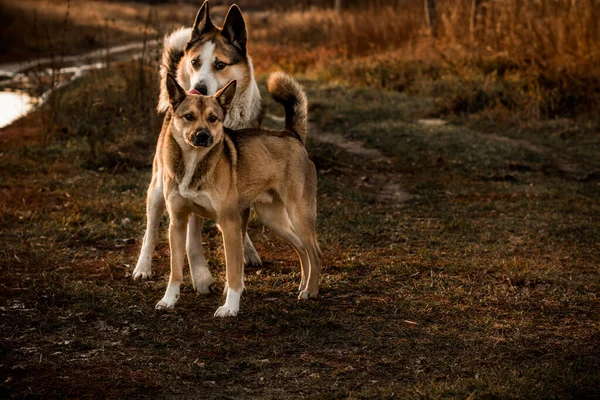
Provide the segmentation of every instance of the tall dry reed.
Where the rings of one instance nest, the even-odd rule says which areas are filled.
[[[468,86],[485,92],[490,85],[496,86],[484,94],[471,93],[478,104],[470,104],[464,111],[500,106],[513,110],[525,111],[526,116],[536,118],[589,112],[600,108],[600,27],[600,0],[478,0],[436,0],[431,27],[427,22],[423,1],[365,2],[338,14],[331,9],[317,9],[272,13],[267,20],[251,21],[251,34],[259,60],[257,69],[272,69],[274,65],[296,71],[316,71],[331,77],[335,72],[339,78],[350,77],[352,82],[399,89],[422,87],[423,81],[445,79],[444,86],[448,90],[447,76],[451,74],[458,85],[465,87],[461,80],[468,80]]]

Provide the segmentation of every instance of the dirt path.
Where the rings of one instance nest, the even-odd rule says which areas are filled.
[[[403,189],[403,185],[399,176],[395,174],[383,173],[378,173],[367,176],[359,176],[357,186],[366,186],[375,193],[378,200],[388,205],[398,207],[410,200],[414,196]],[[347,152],[362,158],[367,162],[372,163],[394,163],[393,158],[387,157],[380,151],[376,149],[366,147],[363,141],[348,139],[340,134],[321,131],[316,124],[310,124],[309,129],[311,133],[310,138],[319,142],[333,145]],[[284,122],[284,118],[270,114],[266,114],[267,117],[279,123]]]
[[[82,68],[86,66],[94,66],[100,64],[105,65],[107,60],[114,61],[122,61],[134,58],[146,51],[157,48],[160,43],[157,39],[146,42],[137,42],[96,50],[82,54],[51,58],[43,58],[14,63],[0,64],[0,77],[13,79],[17,77],[21,74],[26,74],[32,70],[55,69],[62,69],[68,67],[77,67]]]

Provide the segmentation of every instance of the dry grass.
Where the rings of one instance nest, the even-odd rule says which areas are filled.
[[[473,19],[472,0],[437,0],[433,29],[427,27],[422,2],[381,1],[361,5],[351,1],[347,10],[338,15],[330,9],[310,8],[303,11],[273,11],[267,14],[258,11],[270,2],[250,1],[243,3],[249,25],[250,49],[259,73],[279,68],[292,72],[306,73],[319,78],[438,97],[431,114],[456,116],[479,113],[498,121],[519,122],[525,120],[586,115],[594,118],[600,108],[600,29],[597,22],[600,18],[600,7],[597,0],[517,2],[513,0],[482,1]],[[3,47],[7,49],[1,56],[4,61],[42,55],[59,56],[126,41],[156,38],[176,27],[190,24],[197,9],[194,5],[165,4],[154,6],[132,3],[27,0],[22,2],[5,2]],[[226,6],[212,7],[217,22],[226,13]],[[23,31],[22,26],[33,27]]]
[[[130,276],[144,228],[144,197],[150,177],[150,167],[114,168],[110,158],[92,167],[88,161],[89,144],[85,136],[65,134],[43,144],[22,136],[41,134],[35,115],[1,131],[0,166],[0,317],[0,392],[4,398],[41,397],[132,398],[422,398],[542,398],[591,399],[600,396],[598,330],[600,237],[599,214],[598,135],[583,127],[565,129],[556,121],[516,132],[491,127],[487,133],[453,125],[432,126],[415,123],[413,115],[429,107],[429,101],[400,93],[306,81],[313,123],[307,148],[318,169],[319,239],[326,260],[320,299],[298,303],[295,290],[299,279],[298,260],[292,249],[253,222],[249,231],[266,265],[248,269],[241,313],[235,320],[216,320],[211,315],[223,299],[220,295],[197,297],[186,280],[176,311],[154,311],[168,280],[168,246],[164,232],[154,260],[155,278],[146,283],[133,282]],[[64,114],[57,121],[77,120],[103,128],[109,118],[114,130],[104,144],[133,156],[128,144],[145,125],[136,106],[119,111],[106,102],[111,94],[91,90],[103,77],[91,74],[62,92]],[[220,236],[214,224],[205,225],[205,251],[220,290],[225,278]],[[384,160],[354,154],[318,140],[320,132],[339,135],[345,141],[354,140],[383,154]],[[128,74],[135,66],[114,69],[109,81],[117,96],[134,96],[138,87]],[[77,109],[97,102],[110,110],[74,117]],[[385,191],[393,182],[411,195],[401,200]],[[271,105],[267,112],[282,113]],[[267,119],[270,128],[280,125]]]
[[[418,14],[415,9],[410,8],[401,12],[391,7],[385,7],[371,11],[360,11],[346,12],[340,15],[336,14],[333,10],[321,9],[313,9],[309,11],[290,11],[269,17],[269,23],[264,29],[258,28],[252,31],[253,38],[259,42],[275,45],[279,44],[291,47],[310,48],[321,46],[334,50],[341,56],[347,56],[357,57],[403,46],[422,28]]]
[[[124,65],[116,65],[93,72],[84,80],[76,80],[69,90],[62,90],[52,95],[60,98],[57,104],[59,108],[57,115],[50,128],[54,135],[64,140],[68,138],[84,138],[89,146],[85,164],[89,168],[105,168],[115,172],[137,168],[150,167],[161,122],[160,116],[155,113],[156,102],[152,100],[158,98],[158,89],[154,83],[159,79],[157,69],[137,62]],[[41,112],[46,112],[47,106]]]
[[[457,51],[448,55],[467,57],[496,57],[503,56],[515,63],[549,68],[553,70],[579,71],[591,67],[597,74],[600,45],[600,29],[597,23],[600,18],[600,10],[597,1],[592,0],[575,3],[571,1],[551,1],[527,2],[503,1],[483,2],[477,10],[476,24],[471,28],[471,1],[459,0],[437,1],[436,17],[432,33],[426,24],[422,5],[415,2],[406,2],[399,5],[362,9],[353,9],[338,15],[333,10],[317,9],[272,14],[267,26],[255,26],[252,32],[253,39],[273,44],[302,47],[322,46],[333,49],[347,57],[359,57],[366,54],[375,55],[385,50],[404,51],[406,60],[423,59],[439,59],[444,49]]]
[[[471,25],[471,1],[449,0],[438,2],[433,30],[428,29],[421,3],[407,2],[398,5],[351,10],[338,15],[330,10],[313,9],[309,11],[274,13],[266,24],[257,21],[250,32],[257,42],[253,48],[260,70],[272,70],[274,65],[323,78],[439,96],[438,113],[465,114],[482,111],[517,114],[519,119],[535,119],[595,113],[600,107],[600,30],[597,23],[600,18],[600,7],[597,1],[556,1],[522,2],[506,1],[484,2],[478,9],[475,25]]]

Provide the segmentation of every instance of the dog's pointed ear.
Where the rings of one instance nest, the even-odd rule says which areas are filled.
[[[205,0],[199,10],[192,28],[191,36],[189,42],[190,43],[195,42],[200,39],[203,34],[213,29],[214,25],[210,17],[210,12],[209,1]]]
[[[214,97],[225,111],[228,111],[231,105],[233,99],[235,95],[237,82],[236,80],[232,80],[225,86],[214,95]]]
[[[222,31],[222,35],[226,37],[232,45],[238,49],[242,54],[246,54],[247,35],[246,26],[242,13],[238,6],[235,4],[230,7],[225,20]]]
[[[168,73],[166,81],[166,85],[170,103],[174,109],[182,103],[186,96],[186,93],[182,87],[178,83],[173,75],[169,74]]]

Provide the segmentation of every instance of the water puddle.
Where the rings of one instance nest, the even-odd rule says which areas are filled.
[[[80,77],[87,71],[106,67],[108,62],[118,62],[130,60],[145,56],[154,56],[160,43],[157,39],[143,43],[134,43],[97,50],[83,54],[63,57],[57,60],[47,58],[0,65],[0,124],[1,129],[30,112],[34,107],[43,104],[52,92]],[[54,84],[37,98],[27,93],[34,92],[40,81],[47,80],[51,76]]]
[[[2,91],[0,94],[0,128],[4,127],[31,111],[34,105],[34,100],[27,93],[19,91]]]

